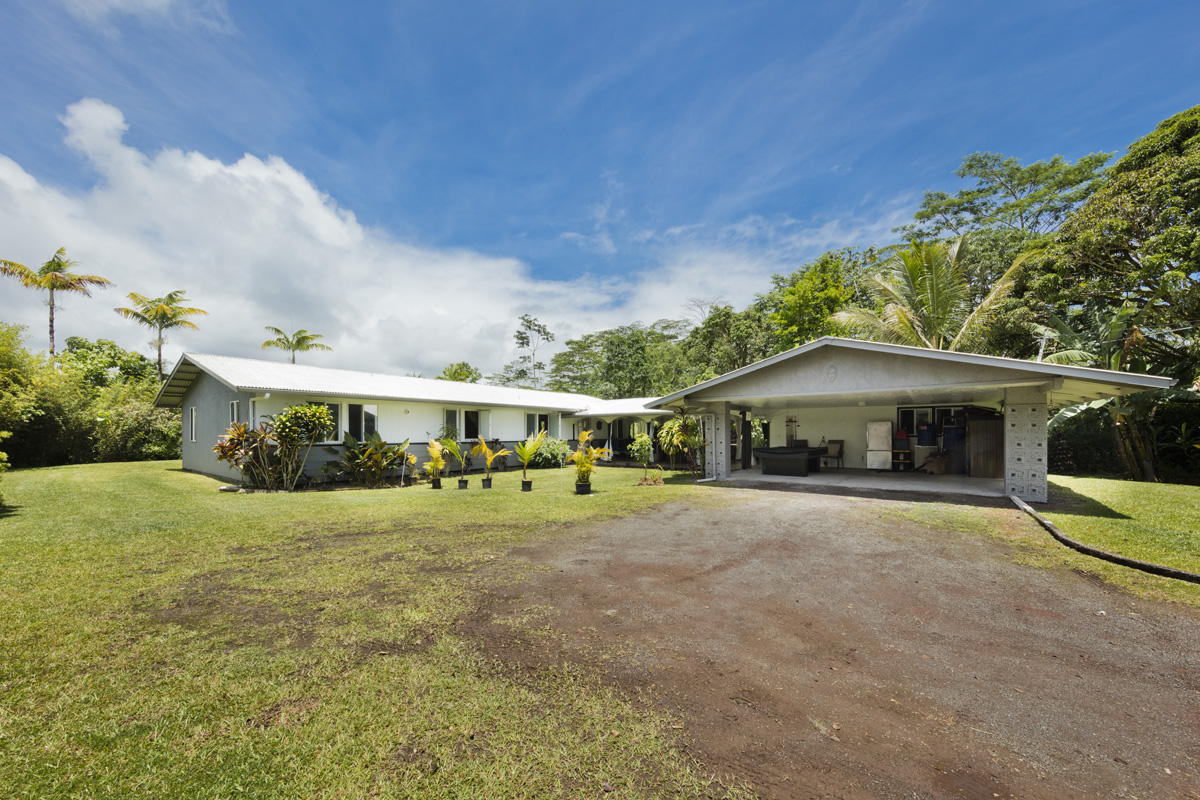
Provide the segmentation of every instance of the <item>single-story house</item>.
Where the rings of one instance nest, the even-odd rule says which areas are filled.
[[[459,441],[499,440],[508,448],[541,429],[558,438],[575,437],[585,422],[599,440],[608,439],[612,415],[589,416],[589,407],[606,408],[608,402],[586,395],[522,389],[336,369],[244,358],[185,353],[174,367],[156,399],[156,405],[183,409],[183,468],[237,482],[241,475],[217,460],[212,447],[234,422],[258,424],[265,416],[278,414],[290,405],[317,403],[329,406],[336,428],[331,440],[313,448],[308,461],[310,475],[332,457],[323,446],[341,444],[346,431],[359,440],[377,431],[389,443],[410,439],[415,446],[439,436],[445,428],[455,428]],[[642,405],[625,403],[621,411],[648,413],[651,418],[671,415],[669,411],[648,412]],[[424,449],[415,448],[418,458],[424,459]]]
[[[559,438],[576,438],[582,430],[592,430],[596,441],[622,453],[638,428],[652,431],[680,410],[701,417],[706,441],[705,475],[721,480],[753,465],[752,422],[758,420],[770,447],[842,441],[841,467],[882,470],[919,468],[927,455],[938,454],[946,470],[975,478],[1003,479],[1006,493],[1034,501],[1046,500],[1047,424],[1050,409],[1172,385],[1169,378],[998,357],[825,337],[664,397],[605,400],[581,394],[528,390],[190,353],[182,355],[158,395],[157,405],[183,409],[183,468],[235,481],[241,476],[216,460],[212,447],[232,422],[256,422],[289,406],[317,402],[329,406],[338,431],[327,445],[340,445],[344,431],[361,438],[377,431],[386,441],[422,443],[453,426],[461,441],[498,439],[507,447],[542,429]],[[887,443],[868,446],[868,424],[889,423]],[[310,454],[309,473],[332,456],[319,446]]]
[[[1047,427],[1050,409],[1147,390],[1167,388],[1174,382],[1165,377],[830,337],[825,337],[667,396],[649,404],[649,408],[694,413],[704,419],[707,448],[705,466],[708,477],[726,479],[735,468],[751,466],[750,422],[761,420],[770,447],[782,447],[802,440],[813,446],[833,440],[844,442],[843,466],[878,469],[868,450],[868,423],[888,422],[897,436],[904,429],[904,438],[891,444],[896,451],[883,456],[898,469],[913,469],[932,453],[949,453],[948,468],[973,477],[1005,480],[1005,492],[1031,501],[1046,501]]]

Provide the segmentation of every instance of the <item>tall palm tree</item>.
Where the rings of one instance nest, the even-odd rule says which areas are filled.
[[[163,380],[162,355],[162,347],[166,342],[165,331],[175,329],[197,329],[196,325],[186,318],[197,315],[207,315],[207,311],[197,308],[185,307],[181,304],[186,301],[185,291],[175,290],[159,298],[149,298],[136,293],[129,293],[128,298],[133,302],[134,308],[122,307],[114,309],[119,314],[151,329],[156,332],[156,338],[150,342],[157,349],[157,368],[159,380]]]
[[[881,309],[851,308],[832,315],[831,319],[856,335],[875,341],[944,350],[968,350],[978,345],[999,303],[1011,290],[1020,265],[1019,261],[1009,268],[980,303],[973,307],[970,287],[964,272],[968,241],[964,235],[951,242],[913,242],[909,248],[896,253],[884,264],[885,272],[871,277],[863,287]]]
[[[291,357],[291,363],[295,365],[295,353],[317,350],[332,351],[332,348],[315,340],[323,338],[320,334],[312,334],[303,329],[298,330],[289,335],[281,329],[271,326],[265,326],[266,330],[275,334],[277,338],[262,342],[262,349],[276,348],[290,351]]]
[[[77,266],[77,262],[67,259],[65,246],[35,272],[21,263],[0,259],[0,274],[16,278],[26,287],[48,292],[49,322],[49,355],[55,355],[55,331],[54,326],[55,292],[76,292],[90,297],[89,287],[95,286],[103,288],[111,285],[111,281],[99,276],[74,273],[70,271]]]

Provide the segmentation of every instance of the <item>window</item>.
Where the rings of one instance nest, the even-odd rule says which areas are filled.
[[[440,437],[459,439],[458,409],[444,409],[444,417],[443,426],[440,432]]]
[[[308,401],[308,405],[322,406],[328,408],[333,422],[332,433],[327,443],[338,443],[342,441],[341,426],[340,403],[331,403],[319,401]]]
[[[539,431],[549,431],[549,414],[542,414],[526,413],[526,437],[535,436]]]
[[[197,417],[197,407],[190,407],[189,412],[189,441],[193,443],[197,441],[196,435]]]
[[[378,406],[373,404],[348,404],[348,431],[356,440],[361,441],[368,439],[377,432]]]
[[[239,422],[240,420],[240,401],[230,401],[229,406],[229,422],[231,426]]]
[[[480,416],[480,412],[476,410],[463,411],[463,419],[464,425],[463,436],[464,440],[475,440],[481,435],[479,426]]]

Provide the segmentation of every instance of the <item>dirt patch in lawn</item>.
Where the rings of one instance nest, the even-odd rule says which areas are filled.
[[[889,498],[715,488],[724,494],[722,507],[698,509],[675,503],[640,516],[604,523],[557,541],[510,551],[539,570],[528,582],[498,586],[459,627],[481,650],[518,671],[566,661],[587,665],[605,680],[664,713],[664,729],[711,771],[748,781],[765,797],[792,798],[1200,798],[1200,616],[1186,608],[1140,600],[1067,569],[1043,570],[1014,563],[1007,544],[961,525],[946,524],[947,511]],[[1016,509],[985,507],[971,512],[974,523],[1037,529]]]

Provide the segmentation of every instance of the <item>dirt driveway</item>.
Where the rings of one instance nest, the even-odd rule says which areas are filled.
[[[495,597],[462,630],[499,659],[534,664],[564,659],[591,665],[628,693],[679,717],[683,745],[710,770],[749,782],[764,798],[1200,798],[1200,615],[1186,609],[1137,599],[1081,574],[1017,565],[1003,541],[921,522],[922,504],[879,498],[717,488],[721,499],[712,508],[673,504],[644,515],[599,525],[576,537],[511,554],[544,568],[531,582],[497,588]],[[509,621],[541,614],[559,634],[548,643],[515,635]],[[999,504],[977,511],[998,525],[1032,525],[1017,510]]]

